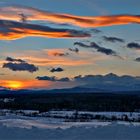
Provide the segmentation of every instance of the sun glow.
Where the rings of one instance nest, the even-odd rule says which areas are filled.
[[[23,80],[25,81],[21,80],[20,81],[16,80],[0,80],[0,86],[8,88],[15,90],[24,89],[31,89],[35,88],[33,89],[38,88],[44,88],[47,89],[45,88],[49,89],[52,85],[52,82],[46,81],[31,80]]]
[[[7,87],[13,89],[19,89],[23,87],[23,83],[19,81],[7,81],[6,86]]]

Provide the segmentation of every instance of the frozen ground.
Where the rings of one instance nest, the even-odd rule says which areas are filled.
[[[96,121],[88,122],[63,122],[63,120],[59,119],[52,119],[40,117],[27,117],[12,115],[8,115],[6,116],[0,116],[0,140],[140,140],[140,123],[134,123],[118,122],[114,123],[108,122],[100,122]]]

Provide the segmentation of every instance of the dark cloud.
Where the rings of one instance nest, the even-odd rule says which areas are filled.
[[[135,61],[140,62],[140,57],[139,57],[135,59]]]
[[[36,79],[41,80],[52,81],[56,81],[56,77],[54,76],[51,77],[47,76],[40,76],[36,77]]]
[[[37,71],[40,69],[33,64],[30,64],[24,61],[25,60],[10,58],[12,57],[7,57],[6,60],[7,61],[9,62],[5,63],[4,63],[2,67],[5,68],[7,68],[13,71],[27,71],[32,73]]]
[[[25,61],[20,59],[16,59],[9,57],[8,58],[7,56],[6,61],[13,62],[19,62],[24,63]]]
[[[68,56],[70,54],[68,53],[64,53],[58,52],[54,52],[53,55],[56,56]]]
[[[97,29],[90,29],[91,32],[96,33],[98,33],[96,34],[103,32],[101,30]]]
[[[49,71],[53,73],[54,72],[63,72],[65,70],[63,68],[59,67],[57,68],[53,68]]]
[[[87,48],[91,48],[96,49],[96,51],[107,55],[118,56],[116,52],[111,49],[106,48],[102,47],[100,47],[97,43],[93,42],[90,43],[90,45],[87,45],[83,43],[79,42],[75,42],[74,45],[77,45],[81,47]]]
[[[32,73],[38,71],[38,67],[34,66],[36,65],[25,63],[15,63],[7,62],[9,63],[4,63],[3,66],[3,68],[7,68],[13,71],[27,71]]]
[[[92,46],[84,44],[85,43],[79,42],[75,42],[74,45],[77,45],[84,48],[94,48]]]
[[[119,42],[124,43],[126,41],[123,39],[115,37],[111,37],[103,36],[103,39],[108,42],[113,42],[111,43]]]
[[[74,30],[70,29],[64,29],[52,28],[47,26],[32,24],[18,22],[12,21],[0,20],[0,39],[3,40],[10,40],[17,39],[30,36],[44,37],[51,38],[70,38],[85,37],[89,37],[92,36],[88,33],[83,31]]]
[[[69,52],[70,51],[77,53],[79,52],[79,49],[77,48],[69,48]]]
[[[126,47],[132,49],[140,49],[140,44],[133,42],[129,43],[128,43]]]
[[[60,79],[54,76],[51,77],[47,76],[39,76],[35,78],[39,80],[45,80],[43,81],[47,80],[46,81],[59,82],[57,81],[62,82],[69,82],[71,80],[67,77],[61,78]]]

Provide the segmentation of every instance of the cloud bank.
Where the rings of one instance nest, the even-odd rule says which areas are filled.
[[[52,77],[46,76],[40,76],[35,79],[37,79],[42,81],[46,81],[59,82],[57,81],[64,82],[71,82],[78,83],[76,84],[80,86],[76,86],[80,88],[79,89],[83,87],[84,88],[92,88],[94,92],[95,91],[113,91],[128,91],[133,90],[131,91],[136,91],[140,89],[140,77],[136,77],[128,75],[125,75],[119,76],[115,74],[111,73],[108,74],[104,75],[79,75],[72,78],[67,77],[63,78]],[[131,86],[131,90],[130,88]]]

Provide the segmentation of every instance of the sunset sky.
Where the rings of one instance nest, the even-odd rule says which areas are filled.
[[[79,75],[85,76],[86,75],[105,75],[109,73],[114,73],[118,75],[125,75],[140,76],[140,9],[139,11],[140,1],[136,0],[124,0],[126,1],[118,0],[77,0],[73,1],[69,0],[23,0],[25,1],[17,0],[1,0],[0,3],[0,75],[0,86],[15,89],[27,88],[34,89],[39,88],[44,88],[48,89],[53,88],[62,88],[78,86],[80,84],[72,78]]]

